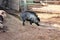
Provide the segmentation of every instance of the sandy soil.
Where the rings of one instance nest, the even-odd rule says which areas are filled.
[[[25,26],[23,26],[21,21],[13,16],[12,16],[8,14],[8,16],[6,20],[7,20],[7,23],[4,24],[7,25],[8,29],[9,29],[8,32],[4,33],[0,32],[0,40],[60,40],[60,30],[52,28],[54,29],[51,28],[51,29],[46,28],[48,27],[41,26],[37,26],[33,24],[34,25],[30,25],[28,22]]]

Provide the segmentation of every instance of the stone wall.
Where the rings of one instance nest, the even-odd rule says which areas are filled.
[[[18,11],[19,11],[19,0],[9,0],[9,7]]]
[[[16,10],[19,11],[19,0],[8,0],[9,7],[8,5],[8,7]],[[0,0],[0,5],[1,5],[3,0]]]
[[[0,0],[0,6],[2,2],[2,1],[3,0]]]

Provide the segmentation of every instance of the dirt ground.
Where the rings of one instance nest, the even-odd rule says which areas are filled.
[[[13,16],[8,14],[8,17],[6,18],[6,23],[5,24],[8,28],[7,32],[4,33],[0,32],[0,40],[60,40],[60,26],[59,27],[57,26],[56,27],[51,26],[50,24],[52,24],[53,25],[54,23],[56,23],[60,25],[60,18],[50,18],[50,19],[43,19],[41,18],[41,21],[40,24],[41,24],[40,26],[37,26],[34,23],[33,25],[30,25],[27,21],[25,26],[23,26],[21,21],[17,18]],[[44,24],[43,26],[42,24]],[[53,22],[51,23],[51,22]],[[55,15],[54,16],[55,16]],[[44,18],[44,17],[43,17]],[[43,23],[42,23],[43,22]],[[58,27],[58,28],[57,28]]]
[[[5,22],[8,22],[4,24],[8,27],[8,31],[5,33],[0,32],[0,40],[60,40],[60,30],[50,27],[50,29],[47,27],[41,26],[37,26],[33,24],[34,25],[31,25],[28,23],[27,22],[25,26],[23,26],[21,21],[13,16],[12,16],[8,14],[8,16],[6,20],[8,20]]]

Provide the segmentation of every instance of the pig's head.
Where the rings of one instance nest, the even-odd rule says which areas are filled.
[[[4,17],[2,18],[5,18],[7,16],[5,11],[4,10],[0,10],[0,15]]]

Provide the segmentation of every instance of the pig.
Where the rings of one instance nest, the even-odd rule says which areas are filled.
[[[7,27],[3,25],[3,23],[4,19],[2,15],[0,15],[0,30],[3,32],[7,31],[5,30],[6,28]]]
[[[4,20],[7,16],[5,11],[4,10],[0,10],[0,30],[3,30],[1,31],[6,32],[7,26],[4,25]]]
[[[20,18],[22,19],[23,23],[23,25],[25,25],[25,21],[29,21],[32,26],[32,23],[34,23],[38,26],[40,26],[39,21],[40,23],[40,20],[36,13],[32,11],[25,11],[20,13]]]

